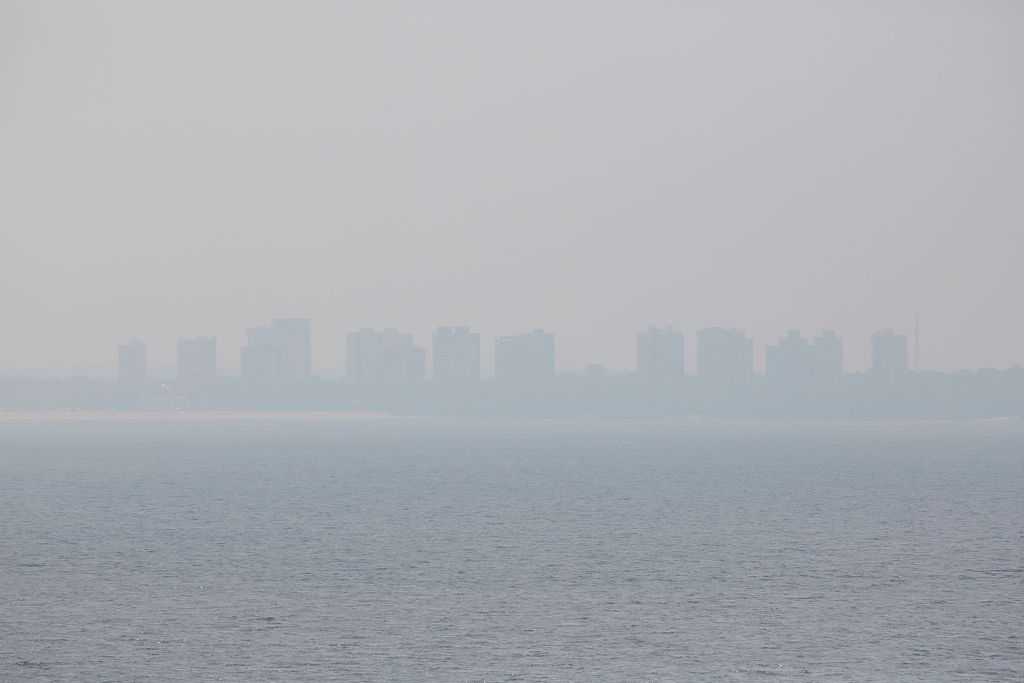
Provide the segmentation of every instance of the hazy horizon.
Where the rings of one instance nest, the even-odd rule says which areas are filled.
[[[674,325],[686,334],[687,374],[695,371],[696,329],[721,325],[743,329],[755,340],[755,369],[763,370],[763,348],[794,328],[810,338],[829,328],[844,338],[847,372],[868,367],[870,333],[887,327],[912,336],[915,310],[921,313],[921,369],[1004,368],[1024,361],[1024,320],[1019,313],[1024,217],[1024,3],[911,0],[880,5],[813,3],[581,3],[335,5],[331,3],[4,3],[0,8],[0,289],[4,294],[0,373],[63,367],[115,368],[117,345],[135,337],[148,344],[150,367],[172,367],[178,337],[217,335],[221,368],[236,368],[247,329],[278,317],[311,318],[315,369],[342,368],[346,333],[362,327],[398,327],[426,348],[437,325],[469,325],[481,333],[484,373],[493,366],[493,339],[538,328],[556,332],[559,370],[576,370],[595,362],[619,372],[634,369],[636,332],[650,324]]]
[[[78,364],[64,364],[57,362],[44,366],[13,370],[0,368],[0,377],[5,375],[45,378],[68,378],[80,376],[112,380],[117,376],[117,349],[123,342],[140,341],[146,344],[148,354],[154,347],[144,340],[133,338],[112,345],[111,358],[94,363]],[[147,376],[153,379],[174,379],[178,373],[174,348],[167,359],[165,339],[155,346],[161,353],[157,361],[147,363]],[[236,378],[241,374],[240,356],[242,343],[239,348],[224,348],[218,338],[217,347],[217,375]],[[343,337],[340,346],[342,357],[331,362],[312,365],[312,375],[326,379],[346,378],[346,371],[344,353],[346,341]],[[686,333],[685,362],[684,374],[695,379],[698,375],[696,330]],[[487,360],[481,367],[484,379],[494,378],[494,353],[493,344],[496,338],[483,338],[481,357]],[[780,342],[776,339],[763,342],[755,339],[754,358],[755,373],[763,376],[765,369],[765,347]],[[586,368],[561,354],[556,354],[558,374],[584,372]],[[636,373],[635,346],[633,355],[623,367],[612,367],[605,363],[595,363],[616,374]],[[908,342],[908,362],[910,369],[914,367],[914,338],[912,332],[904,334]],[[956,368],[945,372],[989,370],[1006,370],[1021,364],[1014,363],[1006,367]],[[428,357],[427,369],[431,367],[428,356],[432,346],[430,332],[422,339],[416,338],[415,343],[426,348]],[[847,360],[843,369],[844,374],[856,374],[870,371],[870,366],[851,368]],[[809,343],[819,334],[801,331]],[[316,337],[314,328],[313,356],[327,356],[327,353],[316,354]],[[844,357],[851,341],[844,339]],[[921,372],[937,371],[931,368],[922,367]],[[870,341],[866,339],[860,340],[867,347]],[[177,344],[178,338],[171,340],[172,347]]]

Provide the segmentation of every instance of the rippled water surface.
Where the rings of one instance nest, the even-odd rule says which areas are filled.
[[[0,680],[750,680],[1024,680],[1024,426],[1022,422],[837,424],[676,421],[372,421],[0,423]]]

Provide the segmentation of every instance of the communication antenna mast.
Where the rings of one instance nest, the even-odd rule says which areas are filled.
[[[919,355],[919,336],[920,332],[919,321],[919,312],[915,312],[914,339],[914,350],[915,372],[920,372]]]

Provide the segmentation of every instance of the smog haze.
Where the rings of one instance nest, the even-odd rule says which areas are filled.
[[[1024,5],[1014,1],[969,3],[936,0],[881,3],[598,2],[526,3],[7,2],[0,6],[0,287],[4,308],[0,371],[112,366],[116,345],[136,336],[149,344],[151,365],[172,367],[178,337],[216,334],[230,368],[248,327],[276,317],[311,319],[314,368],[334,370],[344,365],[346,332],[363,327],[401,327],[425,345],[437,325],[471,325],[482,333],[485,370],[492,338],[541,327],[558,333],[558,367],[573,371],[598,362],[617,372],[633,368],[637,329],[672,323],[686,334],[690,369],[695,329],[720,325],[745,329],[760,349],[791,330],[836,329],[846,340],[846,369],[859,372],[869,364],[868,335],[883,327],[911,334],[915,311],[921,311],[921,366],[933,370],[1007,366],[1024,361],[1024,323],[1020,314],[1024,204]]]

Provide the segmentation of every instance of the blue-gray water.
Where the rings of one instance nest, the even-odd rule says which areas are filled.
[[[748,680],[1022,680],[1024,674],[1024,422],[843,424],[667,421],[381,421],[358,422],[0,423],[0,680]]]

